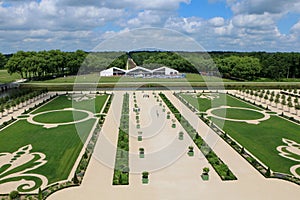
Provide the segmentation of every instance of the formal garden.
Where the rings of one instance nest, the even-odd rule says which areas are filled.
[[[175,94],[178,98],[192,110],[198,114],[200,118],[212,128],[235,149],[241,154],[254,166],[267,177],[274,176],[281,178],[292,180],[294,182],[299,183],[300,174],[299,171],[300,161],[299,146],[300,141],[299,132],[299,124],[282,117],[280,113],[272,112],[267,107],[261,106],[259,107],[252,103],[248,102],[229,94],[221,93],[199,92],[201,93],[179,93]],[[265,169],[260,171],[260,167]]]
[[[27,111],[16,120],[0,130],[1,137],[0,144],[0,190],[2,195],[7,194],[13,191],[23,194],[27,194],[25,199],[34,199],[38,197],[27,195],[40,193],[44,197],[55,191],[71,185],[77,185],[81,182],[99,132],[104,121],[105,115],[111,102],[112,95],[104,94],[74,94],[56,95],[41,106],[31,111]]]

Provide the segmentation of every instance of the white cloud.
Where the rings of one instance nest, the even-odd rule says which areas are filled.
[[[197,44],[194,40],[179,32],[173,30],[161,28],[144,28],[140,29],[132,29],[134,30],[125,29],[119,32],[110,32],[108,33],[110,37],[106,38],[103,42],[94,49],[94,51],[102,50],[109,51],[128,51],[144,49],[155,49],[172,51],[198,51],[203,50],[202,47]]]
[[[149,10],[144,10],[146,11],[139,12],[137,16],[131,19],[130,18],[126,24],[126,26],[133,27],[140,27],[155,26],[160,25],[162,21],[163,13],[161,13]]]
[[[96,0],[98,1],[92,0],[60,0],[62,1],[58,1],[59,5],[68,6],[90,6],[103,7],[123,9],[124,8],[139,10],[141,9],[146,10],[175,10],[179,7],[180,3],[184,3],[188,4],[192,1],[190,0],[138,0]]]
[[[234,25],[234,26],[239,27],[258,29],[268,29],[271,27],[275,26],[276,22],[275,24],[276,17],[275,15],[271,15],[266,13],[262,15],[253,14],[249,15],[242,14],[234,16],[232,20]]]
[[[219,27],[223,26],[225,22],[224,18],[220,17],[215,17],[211,19],[210,18],[208,22],[209,22],[212,26]]]
[[[291,32],[294,33],[300,33],[300,20],[291,28]]]
[[[203,25],[203,20],[199,18],[195,17],[185,18],[175,17],[171,17],[166,21],[165,26],[167,28],[173,29],[184,32],[185,33],[194,33],[200,30]]]
[[[189,4],[191,0],[102,0],[42,0],[38,2],[34,0],[0,0],[0,51],[8,53],[19,50],[57,49],[70,50],[82,49],[87,50],[93,49],[97,43],[117,34],[124,33],[136,28],[149,27],[156,27],[167,28],[179,31],[194,38],[209,50],[276,50],[281,48],[287,50],[300,50],[300,22],[296,23],[287,35],[279,32],[278,25],[278,20],[288,13],[300,13],[300,0],[226,0],[227,4],[233,11],[233,15],[230,19],[217,16],[207,19],[194,16],[184,17],[178,15],[178,9],[181,3]],[[223,1],[225,0],[209,0],[210,2]],[[11,4],[3,7],[3,2]],[[158,34],[156,37],[161,39]]]
[[[235,0],[237,1],[232,1],[228,4],[232,6],[232,9],[235,14],[239,14],[243,13],[248,14],[258,14],[271,13],[275,14],[282,13],[286,12],[290,10],[294,10],[297,6],[300,11],[299,7],[300,3],[299,0]]]

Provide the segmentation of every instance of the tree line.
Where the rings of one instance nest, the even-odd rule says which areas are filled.
[[[245,59],[253,58],[251,66],[247,65],[242,69],[243,71],[252,70],[257,72],[253,75],[255,76],[250,75],[250,79],[267,78],[278,81],[283,79],[296,78],[300,78],[300,53],[292,52],[272,52],[274,53],[266,52],[210,52],[211,57],[215,62],[218,68],[222,74],[226,75],[225,73],[230,76],[236,75],[229,70],[235,67],[236,63],[237,57],[242,58],[247,58]],[[235,60],[234,65],[228,68],[231,65],[228,62],[228,57],[230,61],[231,60]],[[223,65],[222,61],[223,61],[227,64]],[[244,77],[247,81],[248,79]]]
[[[29,52],[19,51],[12,55],[8,60],[5,65],[5,66],[10,74],[15,73],[20,74],[22,78],[33,79],[45,79],[51,77],[57,77],[67,75],[75,75],[78,71],[87,54],[83,50],[78,50],[75,52],[63,52],[59,50],[51,50],[49,51],[43,51],[37,52],[31,51]]]
[[[132,58],[138,66],[142,66],[148,68],[154,68],[164,66],[173,68],[183,73],[210,72],[220,72],[221,77],[238,80],[255,80],[263,78],[275,80],[283,80],[291,78],[300,78],[300,53],[296,53],[292,52],[288,53],[248,52],[175,52],[153,51],[112,52],[104,52],[88,53],[81,50],[74,52],[63,52],[59,50],[49,50],[51,51],[29,52],[19,51],[9,56],[0,54],[0,68],[6,68],[9,73],[19,73],[23,78],[32,79],[45,79],[67,75],[76,75],[82,65],[82,73],[98,72],[104,69],[112,67],[116,67],[126,69],[127,58]]]

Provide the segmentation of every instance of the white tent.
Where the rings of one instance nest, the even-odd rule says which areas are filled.
[[[124,75],[126,74],[126,70],[115,67],[113,67],[108,69],[107,69],[100,72],[100,76],[117,76]]]
[[[167,67],[164,66],[156,69],[151,70],[146,68],[137,66],[129,70],[122,69],[115,67],[110,68],[102,71],[100,72],[100,76],[124,76],[122,75],[131,76],[143,76],[141,77],[157,75],[166,76],[170,76],[179,75],[179,73],[177,70]]]
[[[168,67],[162,66],[164,67],[162,67],[152,70],[153,75],[168,75],[166,76],[173,75],[178,75],[179,73],[178,71]]]

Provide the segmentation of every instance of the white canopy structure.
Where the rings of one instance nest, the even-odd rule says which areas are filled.
[[[100,72],[100,76],[122,76],[126,74],[126,70],[115,67],[114,67],[107,69]]]
[[[139,77],[158,76],[175,76],[179,75],[179,72],[177,70],[170,68],[164,66],[156,69],[151,70],[146,68],[137,66],[131,69],[127,70],[114,67],[104,70],[100,72],[100,76],[124,76],[122,75],[129,76]]]

